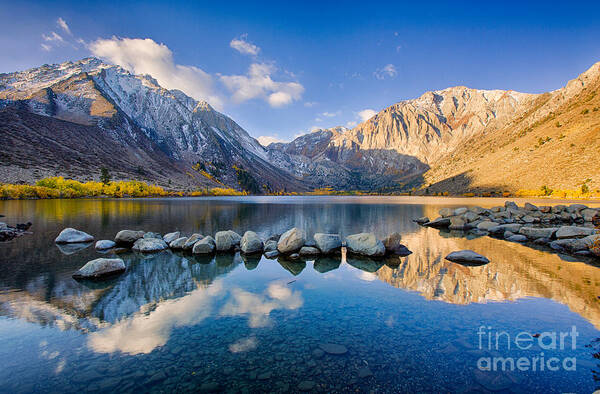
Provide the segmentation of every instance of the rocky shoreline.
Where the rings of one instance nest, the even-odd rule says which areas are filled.
[[[264,256],[270,259],[281,257],[291,261],[317,257],[340,254],[343,247],[349,255],[366,258],[377,259],[392,255],[399,256],[406,256],[412,253],[401,242],[401,234],[393,233],[383,240],[378,240],[373,233],[362,233],[350,235],[344,239],[338,234],[315,233],[311,241],[303,229],[293,228],[280,235],[273,235],[264,241],[254,231],[246,231],[242,236],[231,230],[217,232],[214,236],[195,233],[189,236],[184,236],[178,231],[162,235],[157,233],[138,230],[120,230],[113,240],[98,240],[94,246],[98,251],[107,252],[112,251],[116,254],[131,251],[142,253],[154,253],[169,249],[175,251],[182,251],[198,255],[213,255],[219,253],[240,253],[246,256]],[[121,273],[125,271],[125,265],[122,259],[114,258],[100,258],[88,262],[72,276],[76,279],[99,279]],[[66,228],[54,239],[57,245],[88,245],[94,240],[93,236],[77,229]]]
[[[420,225],[455,232],[459,235],[474,236],[491,236],[513,242],[546,247],[556,252],[581,256],[600,257],[600,230],[594,227],[600,225],[600,209],[590,208],[582,204],[546,206],[536,206],[527,202],[522,208],[512,201],[506,201],[504,206],[498,206],[487,209],[475,207],[444,208],[439,211],[439,217],[433,220],[424,217],[413,220]]]

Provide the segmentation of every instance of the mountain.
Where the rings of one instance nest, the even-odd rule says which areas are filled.
[[[194,100],[180,91],[163,89],[150,75],[134,75],[119,66],[107,64],[96,58],[87,58],[79,61],[45,66],[24,71],[0,75],[0,132],[4,145],[1,152],[0,181],[17,182],[31,182],[48,175],[60,175],[80,179],[97,178],[100,167],[107,167],[118,179],[141,179],[178,188],[192,189],[203,186],[229,186],[256,192],[283,190],[306,190],[305,186],[288,173],[272,165],[264,148],[232,119],[214,110],[207,102]]]
[[[427,93],[416,99],[399,102],[385,109],[351,130],[335,129],[321,130],[302,136],[287,144],[272,144],[268,146],[270,159],[276,165],[321,186],[328,186],[338,189],[404,189],[419,188],[430,192],[515,191],[519,189],[538,189],[543,185],[561,188],[576,188],[589,178],[589,186],[600,187],[599,166],[594,156],[600,146],[600,119],[598,90],[600,62],[593,67],[561,89],[543,94],[529,94],[512,91],[471,89],[466,87],[454,87]]]

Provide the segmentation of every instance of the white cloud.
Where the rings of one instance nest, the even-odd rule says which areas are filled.
[[[375,111],[371,109],[365,109],[363,110],[358,112],[357,114],[361,121],[363,122],[367,120],[376,115],[376,111]]]
[[[157,43],[151,39],[137,39],[112,37],[111,39],[99,39],[90,43],[88,47],[94,55],[106,59],[111,62],[119,65],[135,74],[149,74],[157,80],[160,85],[168,89],[177,89],[198,100],[206,100],[217,109],[221,109],[223,105],[223,99],[215,90],[212,76],[197,67],[175,64],[171,50],[166,45]]]
[[[335,112],[325,112],[321,113],[321,116],[328,117],[335,117],[340,115],[341,113],[341,111],[337,111]]]
[[[68,25],[65,20],[61,17],[59,17],[57,21],[57,25],[63,30],[70,35],[72,34]]]
[[[265,147],[272,143],[287,142],[281,139],[276,136],[259,136],[257,139],[260,144]]]
[[[313,107],[319,103],[315,102],[306,102],[305,101],[304,106],[309,108],[312,107]]]
[[[355,121],[349,121],[346,123],[346,127],[348,128],[352,128],[356,126],[357,124],[357,122]]]
[[[232,39],[230,43],[230,47],[234,49],[243,54],[255,56],[260,52],[260,48],[257,46],[251,43],[246,40],[248,34],[243,34],[240,38],[236,38]]]
[[[376,79],[383,80],[389,77],[389,78],[393,78],[397,76],[397,71],[394,65],[392,64],[388,64],[383,67],[378,69],[373,73]]]
[[[273,65],[264,63],[252,63],[246,75],[232,75],[228,76],[224,75],[220,76],[222,83],[233,93],[232,97],[235,102],[239,103],[256,98],[260,98],[269,103],[272,107],[281,107],[301,98],[304,88],[299,82],[279,82],[272,80],[271,75],[277,70]]]
[[[63,37],[61,36],[57,33],[53,31],[50,34],[46,35],[47,34],[42,34],[42,37],[44,41],[49,42],[63,43],[64,41]]]
[[[53,48],[52,47],[46,44],[42,43],[41,46],[44,51],[49,51]]]

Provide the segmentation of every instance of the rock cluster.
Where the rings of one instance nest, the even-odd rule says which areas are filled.
[[[29,222],[22,224],[18,224],[14,227],[10,226],[3,222],[0,222],[0,242],[9,241],[15,238],[28,233],[27,229],[29,229],[33,223]]]
[[[293,228],[278,236],[272,236],[264,242],[254,231],[246,231],[242,236],[231,230],[217,232],[214,237],[195,233],[188,237],[182,236],[180,232],[172,232],[162,236],[158,233],[135,230],[122,230],[117,233],[114,240],[98,240],[95,246],[98,251],[106,251],[119,247],[130,248],[134,251],[144,253],[160,252],[167,249],[187,251],[197,255],[210,255],[216,253],[233,253],[239,251],[249,258],[254,255],[264,254],[269,259],[276,258],[281,255],[293,260],[302,257],[324,256],[340,253],[343,245],[341,235],[335,234],[315,233],[314,240],[308,240],[304,229]],[[401,235],[397,233],[392,234],[383,241],[377,239],[373,233],[362,233],[347,236],[344,242],[350,255],[362,256],[376,258],[386,255],[406,256],[411,253],[401,242]],[[106,261],[99,261],[93,260],[80,269],[74,277],[79,278],[96,278],[104,276]],[[78,230],[69,228],[62,231],[56,242],[71,242],[71,240],[94,240],[93,236]]]
[[[487,235],[503,238],[511,242],[530,243],[537,245],[544,245],[556,251],[581,255],[593,255],[600,256],[600,231],[594,228],[600,221],[600,210],[588,207],[582,204],[546,206],[536,206],[527,202],[522,208],[512,201],[506,201],[504,205],[486,209],[479,207],[444,208],[439,211],[439,217],[425,222],[423,218],[413,220],[424,226],[457,231],[463,231],[478,235]]]

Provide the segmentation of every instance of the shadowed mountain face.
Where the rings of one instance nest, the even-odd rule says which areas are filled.
[[[457,193],[471,190],[514,191],[523,188],[537,189],[544,184],[558,187],[575,189],[586,179],[591,179],[589,186],[600,187],[599,166],[593,156],[598,150],[598,128],[600,124],[600,97],[597,93],[600,74],[600,62],[561,89],[543,94],[530,94],[498,90],[484,90],[456,87],[426,93],[417,99],[400,102],[389,107],[352,129],[337,128],[318,131],[304,135],[287,144],[272,144],[268,147],[271,160],[274,164],[318,185],[342,189],[407,188],[432,185],[430,192],[449,191]]]
[[[43,175],[64,175],[79,178],[86,172],[98,173],[97,164],[110,168],[121,178],[146,179],[166,185],[169,179],[176,186],[182,187],[227,185],[241,189],[248,185],[240,184],[240,172],[246,180],[251,179],[255,192],[287,188],[293,190],[302,189],[302,185],[293,177],[270,164],[265,149],[231,119],[215,110],[206,102],[195,100],[176,90],[164,90],[151,76],[135,76],[120,67],[106,64],[95,58],[88,58],[74,63],[68,62],[7,74],[0,74],[0,108],[4,107],[1,116],[7,120],[0,128],[1,137],[6,143],[2,151],[4,168],[0,169],[0,181],[33,181]],[[24,149],[22,139],[34,142]],[[72,163],[71,157],[76,155],[78,163]]]

